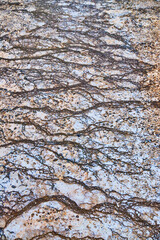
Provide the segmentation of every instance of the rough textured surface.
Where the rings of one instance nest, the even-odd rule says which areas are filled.
[[[63,239],[72,240],[80,239],[115,240],[127,239],[131,240],[160,239],[160,188],[159,184],[160,170],[159,161],[160,115],[158,67],[159,44],[158,37],[158,13],[160,2],[148,0],[144,1],[96,0],[80,1],[52,0],[45,1],[39,0],[5,1],[1,0],[0,5],[0,146],[0,171],[1,175],[0,192],[0,229],[1,239],[14,240],[59,240]]]

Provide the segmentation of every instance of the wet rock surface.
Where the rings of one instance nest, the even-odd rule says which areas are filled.
[[[160,113],[158,67],[159,44],[158,35],[158,21],[159,1],[116,1],[112,0],[92,1],[68,1],[62,0],[56,1],[25,0],[21,1],[0,1],[0,19],[1,23],[0,40],[0,172],[1,176],[0,191],[0,229],[1,239],[14,240],[37,240],[86,239],[108,240],[127,239],[131,240],[148,239],[160,239],[160,189],[159,184],[160,170],[159,166],[160,154],[159,148],[160,128]]]

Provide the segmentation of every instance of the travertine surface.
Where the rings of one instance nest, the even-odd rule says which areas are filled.
[[[100,0],[21,0],[1,0],[0,5],[0,136],[0,239],[15,240],[59,240],[63,239],[70,240],[82,239],[87,240],[119,240],[123,239],[136,240],[160,240],[160,188],[159,184],[160,170],[160,153],[159,149],[160,129],[160,113],[158,67],[159,43],[159,30],[158,13],[160,2],[153,0],[140,1]]]

